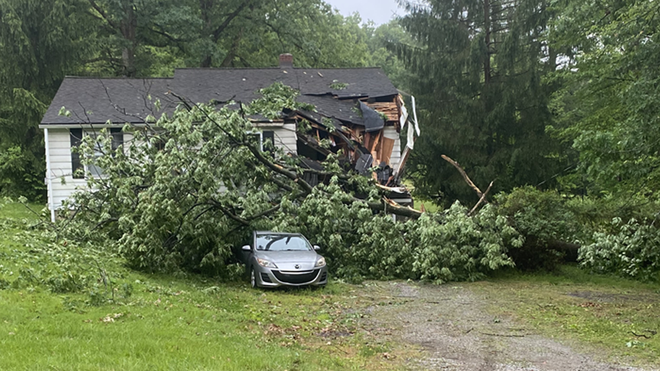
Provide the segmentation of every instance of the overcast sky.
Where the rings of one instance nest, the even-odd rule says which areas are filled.
[[[398,7],[396,0],[325,0],[325,2],[337,9],[342,15],[347,16],[355,12],[359,13],[363,21],[371,20],[377,25],[387,23],[395,14],[403,15],[404,11]]]

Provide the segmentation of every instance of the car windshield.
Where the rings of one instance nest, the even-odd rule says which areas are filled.
[[[270,234],[266,235],[257,235],[257,250],[268,251],[308,251],[313,249],[306,240],[300,236],[292,235]]]

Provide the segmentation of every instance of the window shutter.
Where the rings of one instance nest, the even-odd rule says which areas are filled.
[[[84,179],[84,170],[82,165],[80,161],[80,154],[72,150],[80,146],[83,134],[83,129],[70,129],[70,142],[72,151],[71,153],[72,173],[74,179]]]
[[[111,128],[110,131],[112,138],[112,150],[115,151],[121,146],[123,145],[123,133],[121,128]]]

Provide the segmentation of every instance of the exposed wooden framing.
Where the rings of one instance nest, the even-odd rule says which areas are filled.
[[[381,147],[380,157],[381,161],[385,162],[389,165],[391,165],[390,162],[395,142],[395,140],[393,139],[383,137]]]
[[[365,132],[364,132],[363,136],[364,140],[362,142],[363,146],[369,150],[370,152],[371,150],[370,144],[372,136],[371,133]]]
[[[387,121],[398,121],[400,114],[400,109],[397,103],[398,98],[394,98],[393,102],[380,102],[366,103],[368,106],[377,111],[384,114],[387,118]]]

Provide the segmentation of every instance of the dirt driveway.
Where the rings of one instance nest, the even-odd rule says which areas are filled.
[[[597,371],[642,370],[642,369],[613,364],[604,363],[598,354],[587,354],[554,340],[541,336],[508,318],[495,318],[486,311],[487,300],[470,290],[467,284],[451,284],[438,286],[403,282],[368,282],[359,292],[360,300],[367,303],[365,311],[367,315],[363,323],[365,329],[377,337],[386,338],[391,341],[412,344],[422,349],[421,356],[406,360],[405,367],[415,370],[507,370],[517,371],[548,370],[564,371],[568,370]]]

